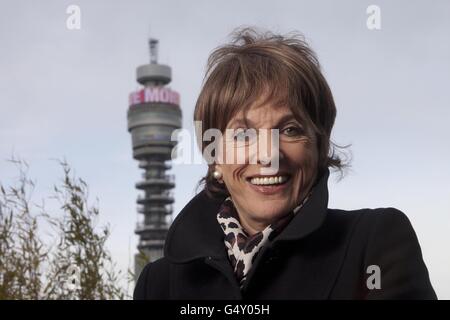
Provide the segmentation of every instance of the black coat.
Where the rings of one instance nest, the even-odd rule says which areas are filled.
[[[189,202],[176,218],[169,230],[164,250],[165,257],[149,264],[143,270],[135,287],[134,299],[436,299],[415,233],[407,217],[400,210],[390,207],[386,208],[351,210],[329,209],[327,183],[329,175],[328,169],[317,183],[311,197],[293,219],[273,241],[262,248],[249,272],[245,286],[241,291],[236,280],[223,242],[224,234],[216,219],[216,215],[223,199],[212,200],[202,191]],[[374,287],[378,274],[381,288]],[[371,265],[379,266],[379,271],[372,269]]]

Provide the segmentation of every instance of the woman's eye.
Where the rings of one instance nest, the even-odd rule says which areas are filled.
[[[233,139],[239,141],[244,141],[245,139],[245,129],[241,128],[237,129],[236,129],[234,134],[233,135]]]
[[[236,129],[234,135],[233,133],[233,138],[235,141],[244,142],[245,142],[247,138],[249,141],[253,141],[255,137],[254,130],[250,129],[238,128],[240,129]]]
[[[288,136],[291,137],[301,136],[303,133],[302,129],[298,127],[294,126],[290,126],[290,127],[284,129],[282,132]]]

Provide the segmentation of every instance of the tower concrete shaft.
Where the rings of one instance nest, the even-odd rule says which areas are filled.
[[[129,107],[127,115],[128,123],[128,130],[131,134],[132,139],[133,157],[139,161],[139,167],[144,170],[141,181],[136,183],[136,188],[142,192],[137,199],[138,206],[137,211],[143,216],[138,223],[135,232],[139,236],[138,253],[135,257],[135,277],[139,275],[146,261],[153,261],[163,256],[164,243],[171,220],[174,200],[171,190],[176,186],[174,176],[166,173],[171,167],[170,162],[173,148],[177,141],[171,141],[171,137],[174,130],[181,128],[182,122],[182,113],[179,105],[180,95],[166,86],[171,80],[171,67],[157,63],[157,47],[158,41],[150,38],[149,42],[150,50],[150,64],[141,65],[136,69],[137,80],[143,87],[139,90],[131,93],[129,99]]]

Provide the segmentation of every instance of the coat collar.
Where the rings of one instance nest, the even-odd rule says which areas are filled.
[[[220,259],[226,258],[227,254],[225,246],[223,242],[224,238],[223,232],[216,220],[216,215],[224,199],[210,199],[202,189],[183,209],[177,216],[169,229],[166,239],[164,250],[164,255],[170,262],[177,263],[185,263],[196,259],[209,257]],[[329,169],[327,168],[314,186],[311,196],[308,200],[282,232],[274,239],[274,243],[285,241],[297,240],[305,237],[320,227],[324,221],[326,216],[328,203],[328,190],[327,185],[329,174]]]

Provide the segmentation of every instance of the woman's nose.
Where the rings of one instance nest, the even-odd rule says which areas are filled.
[[[262,129],[259,130],[257,145],[252,148],[250,147],[248,151],[249,153],[249,159],[251,164],[272,165],[270,164],[278,163],[280,159],[285,158],[281,149],[277,132],[274,130],[264,129],[264,131],[261,131]]]

